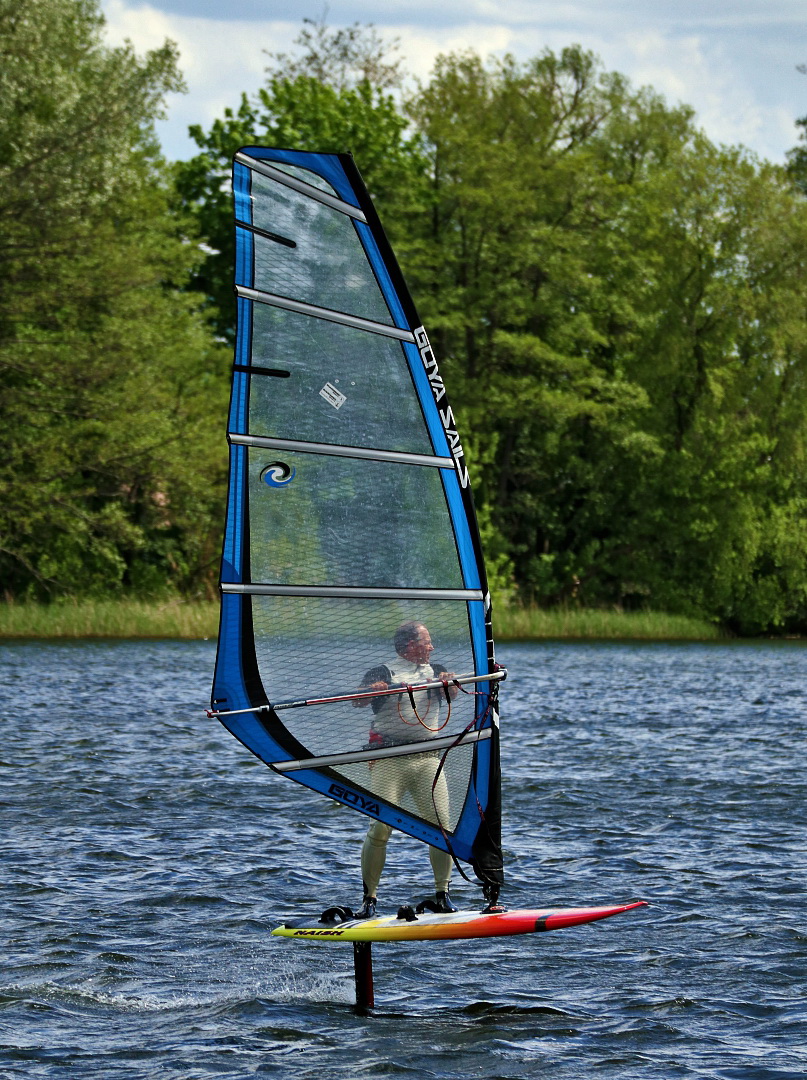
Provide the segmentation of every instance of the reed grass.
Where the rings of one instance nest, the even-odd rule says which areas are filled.
[[[86,600],[64,601],[50,604],[28,603],[0,603],[0,638],[132,638],[203,639],[216,637],[218,631],[219,601],[184,601],[177,599],[165,601],[152,601],[119,598],[107,600]]]
[[[717,626],[705,620],[650,611],[627,612],[616,609],[574,608],[560,608],[544,609],[494,603],[494,635],[498,641],[528,641],[552,639],[698,641],[725,639],[727,635]]]
[[[23,603],[0,603],[0,638],[124,638],[213,639],[217,634],[219,601],[150,601],[119,598],[108,600],[63,601],[51,604]],[[494,633],[498,641],[530,641],[551,639],[650,640],[717,640],[725,637],[717,626],[703,620],[651,612],[626,612],[610,609],[563,608],[545,609],[494,603]]]

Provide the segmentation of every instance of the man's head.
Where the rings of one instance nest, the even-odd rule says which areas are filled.
[[[400,625],[394,634],[394,644],[398,654],[412,663],[419,664],[427,663],[433,650],[429,631],[422,623],[411,621]]]

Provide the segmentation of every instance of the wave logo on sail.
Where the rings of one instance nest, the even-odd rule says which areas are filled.
[[[459,480],[463,488],[468,485],[468,471],[464,461],[464,454],[455,425],[455,419],[451,407],[440,408],[440,401],[445,395],[445,387],[425,329],[422,325],[413,332],[429,381],[456,467]]]
[[[286,486],[291,483],[297,473],[295,469],[286,463],[277,461],[268,464],[261,470],[260,479],[269,486],[273,488],[281,488]]]

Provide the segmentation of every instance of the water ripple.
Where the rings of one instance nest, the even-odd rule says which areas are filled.
[[[807,1020],[803,991],[807,943],[804,741],[807,733],[807,649],[797,643],[748,645],[510,645],[500,655],[511,671],[503,692],[503,756],[508,902],[514,906],[650,900],[652,907],[608,922],[535,937],[375,948],[377,1011],[372,1019],[352,1015],[352,952],[348,946],[279,942],[267,930],[283,918],[358,899],[358,854],[365,826],[357,816],[269,773],[203,712],[213,664],[213,643],[135,642],[23,643],[0,646],[4,709],[0,790],[4,963],[0,983],[0,1075],[8,1079],[205,1080],[282,1076],[291,1080],[373,1077],[600,1080],[801,1080],[807,1073]],[[413,840],[394,838],[384,882],[389,905],[421,896],[428,876],[426,854]],[[477,901],[464,883],[457,898]]]

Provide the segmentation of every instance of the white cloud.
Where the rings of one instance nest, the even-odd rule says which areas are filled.
[[[798,112],[798,102],[794,99],[791,114],[783,99],[765,89],[765,68],[758,64],[751,79],[746,64],[748,59],[743,50],[731,51],[723,39],[702,34],[683,35],[657,31],[638,31],[626,35],[622,40],[603,42],[600,51],[610,66],[628,73],[635,85],[649,85],[665,96],[670,104],[686,103],[696,110],[697,122],[714,142],[730,145],[743,144],[769,160],[783,161],[786,149],[794,143],[794,120]]]
[[[601,56],[607,68],[625,73],[635,85],[651,85],[673,104],[684,102],[695,107],[699,123],[715,142],[747,145],[771,160],[783,160],[785,151],[797,140],[793,120],[807,111],[807,78],[796,73],[795,64],[807,61],[807,47],[792,37],[792,26],[803,0],[778,0],[776,13],[760,0],[680,0],[675,16],[658,0],[495,0],[448,0],[431,10],[417,0],[390,0],[379,13],[379,3],[330,0],[330,25],[343,25],[354,20],[373,21],[386,38],[399,37],[407,70],[426,79],[439,52],[472,48],[484,55],[510,51],[523,60],[549,47],[556,50],[577,42]],[[291,50],[304,14],[316,18],[323,12],[320,0],[287,5],[288,19],[209,18],[172,12],[133,0],[103,0],[109,42],[130,38],[140,52],[156,46],[168,36],[178,43],[189,94],[171,98],[169,120],[157,126],[168,157],[186,157],[196,149],[185,133],[192,122],[207,127],[228,107],[237,107],[242,92],[252,93],[262,84],[268,59],[264,53]],[[185,12],[204,0],[180,0]]]
[[[424,80],[431,74],[437,56],[443,53],[459,52],[472,49],[486,56],[492,53],[502,54],[513,50],[514,34],[510,27],[468,24],[462,27],[453,27],[440,31],[428,31],[423,28],[404,25],[389,28],[389,37],[400,38],[401,50],[407,71],[419,79]]]
[[[128,6],[124,0],[108,0],[104,4],[107,40],[113,44],[129,38],[139,53],[158,47],[168,38],[176,42],[180,52],[180,64],[188,89],[188,94],[170,95],[167,103],[169,119],[157,124],[157,130],[168,158],[188,157],[198,149],[186,134],[189,124],[200,124],[206,128],[229,107],[237,108],[242,92],[253,93],[264,82],[264,70],[269,62],[266,52],[288,51],[299,30],[299,22],[258,22],[218,20],[168,14],[147,4],[135,7]]]

